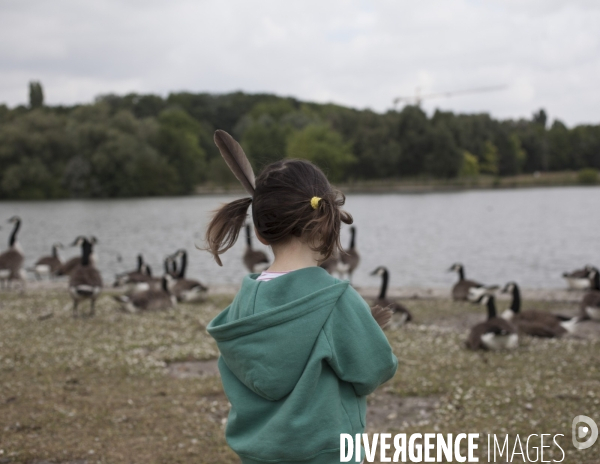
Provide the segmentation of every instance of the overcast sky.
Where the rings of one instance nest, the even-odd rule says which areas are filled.
[[[438,108],[462,112],[488,112],[499,118],[527,117],[543,106],[552,118],[559,118],[569,125],[600,122],[600,0],[375,0],[305,0],[299,1],[269,0],[93,0],[0,0],[0,101],[12,106],[28,102],[27,81],[42,80],[48,104],[90,102],[97,94],[133,92],[167,94],[172,91],[211,92],[266,92],[383,111],[391,107],[394,96],[414,95],[417,88],[424,94],[503,85],[508,87],[501,91],[425,100],[422,106],[429,111]]]

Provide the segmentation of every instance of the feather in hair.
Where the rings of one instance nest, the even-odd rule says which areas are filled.
[[[247,157],[239,143],[229,134],[222,130],[216,130],[214,136],[214,141],[218,148],[222,156],[233,173],[248,193],[253,197],[255,189],[255,176],[251,165]]]
[[[382,329],[388,325],[392,318],[393,311],[391,310],[389,306],[384,308],[378,305],[371,308],[371,313],[373,317],[378,324]]]

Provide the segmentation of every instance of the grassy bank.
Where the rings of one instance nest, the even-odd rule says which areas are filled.
[[[218,295],[201,305],[184,305],[166,312],[132,316],[118,312],[113,301],[105,296],[99,300],[97,317],[90,319],[72,319],[66,290],[34,291],[24,295],[14,292],[0,294],[0,462],[32,463],[44,460],[60,464],[80,460],[90,463],[238,463],[236,456],[228,449],[223,436],[228,407],[218,376],[170,376],[168,367],[182,361],[214,360],[218,355],[216,346],[205,330],[206,325],[232,298]],[[417,323],[386,333],[401,362],[396,376],[369,399],[368,431],[419,433],[438,431],[446,433],[471,432],[504,434],[564,433],[561,443],[569,463],[596,463],[600,444],[588,450],[576,452],[571,443],[570,428],[572,417],[581,413],[600,420],[600,347],[597,324],[588,323],[577,337],[554,340],[525,339],[521,348],[515,353],[472,353],[462,348],[467,329],[485,316],[482,307],[441,300],[407,300]],[[575,305],[529,302],[525,305],[549,310],[574,311]],[[560,451],[554,446],[554,459],[561,459]],[[485,437],[479,442],[481,451],[485,451]]]
[[[337,185],[344,193],[387,193],[391,192],[408,193],[486,189],[526,188],[589,185],[598,185],[598,180],[582,179],[580,173],[575,171],[565,171],[563,172],[548,172],[524,175],[501,177],[482,175],[474,177],[447,179],[425,178],[395,179],[383,179],[368,181],[359,181]],[[196,194],[239,193],[244,191],[236,184],[222,185],[207,184],[196,187]]]

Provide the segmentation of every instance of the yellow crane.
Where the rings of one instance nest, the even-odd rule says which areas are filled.
[[[416,88],[415,96],[403,96],[393,99],[394,109],[396,109],[399,103],[412,104],[419,106],[424,99],[441,98],[445,98],[468,94],[475,93],[481,93],[499,91],[509,87],[506,85],[498,85],[494,86],[481,87],[455,91],[434,93],[422,95],[419,87]]]

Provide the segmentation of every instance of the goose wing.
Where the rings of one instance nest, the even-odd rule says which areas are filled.
[[[566,333],[566,329],[559,325],[548,325],[541,322],[522,320],[515,321],[519,331],[525,334],[536,337],[545,338],[553,338],[558,337]]]
[[[472,288],[479,288],[484,286],[484,285],[476,281],[465,279],[458,281],[453,287],[452,291],[452,295],[455,300],[468,300],[469,290]]]
[[[582,268],[584,269],[578,269],[571,272],[564,272],[563,275],[564,278],[587,278],[589,273],[588,269]]]
[[[0,269],[5,269],[14,272],[19,270],[23,264],[24,258],[23,254],[15,249],[11,248],[0,254]]]

